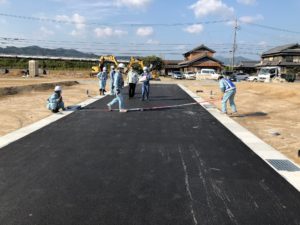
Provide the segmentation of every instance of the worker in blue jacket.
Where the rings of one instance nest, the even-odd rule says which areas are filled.
[[[99,87],[100,95],[105,95],[106,90],[105,90],[107,78],[108,78],[107,69],[106,67],[103,67],[103,71],[102,71],[97,74],[97,78],[99,79]]]
[[[234,83],[228,79],[227,79],[222,76],[221,75],[218,79],[220,88],[223,93],[222,100],[222,113],[227,114],[227,102],[229,99],[229,103],[233,114],[236,114],[237,112],[236,106],[234,100],[236,92],[236,87]]]
[[[110,75],[110,95],[113,95],[114,93],[114,76],[116,72],[115,69],[115,68],[113,65],[109,68],[111,68]]]
[[[53,113],[57,113],[60,109],[65,110],[64,105],[63,99],[61,93],[62,93],[62,89],[61,86],[55,86],[54,93],[48,98],[47,103],[47,108],[53,112]]]
[[[142,99],[140,100],[144,101],[145,99],[148,100],[149,100],[150,88],[150,84],[151,74],[149,72],[148,67],[144,67],[143,70],[144,71],[142,75],[140,81],[141,79],[142,85]]]
[[[118,69],[114,75],[114,93],[116,97],[109,103],[107,105],[110,112],[112,109],[112,105],[113,105],[118,102],[119,104],[119,112],[121,112],[123,113],[128,111],[125,109],[124,108],[124,99],[122,94],[122,90],[124,86],[123,74],[125,67],[126,66],[122,63],[121,62],[118,66]]]

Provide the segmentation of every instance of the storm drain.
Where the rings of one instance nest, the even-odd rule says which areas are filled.
[[[269,162],[272,166],[278,170],[282,171],[286,171],[293,172],[300,171],[300,168],[293,164],[291,161],[287,160],[282,160],[268,159],[267,162]]]

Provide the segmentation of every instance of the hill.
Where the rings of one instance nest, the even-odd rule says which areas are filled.
[[[55,49],[42,48],[38,46],[20,47],[8,46],[4,48],[0,48],[0,54],[15,55],[20,55],[41,56],[62,57],[87,58],[98,58],[98,56],[94,54],[90,53],[85,53],[72,49],[65,49],[61,48]]]
[[[229,58],[221,56],[216,56],[215,58],[219,60],[225,64],[223,65],[231,65],[232,63],[232,58]],[[241,64],[239,63],[242,61],[253,61],[253,59],[246,58],[241,56],[237,56],[236,58],[235,56],[235,65]],[[261,59],[255,59],[258,61]]]

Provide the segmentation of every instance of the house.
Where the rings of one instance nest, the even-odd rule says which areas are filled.
[[[178,71],[180,70],[180,68],[178,64],[182,61],[180,60],[164,60],[164,70],[162,72],[163,75],[170,75],[173,73],[171,72]]]
[[[296,44],[290,44],[276,47],[269,50],[263,53],[261,57],[261,62],[256,66],[261,67],[265,67],[276,66],[280,67],[282,73],[285,74],[287,73],[287,70],[296,68],[300,69],[300,46],[297,42]]]
[[[185,58],[184,61],[180,62],[178,65],[181,71],[185,72],[187,71],[191,71],[195,72],[199,71],[204,68],[214,69],[217,71],[221,71],[223,67],[223,63],[213,57],[215,53],[215,51],[209,48],[204,45],[201,45],[183,54]]]
[[[257,72],[257,64],[261,63],[258,61],[241,61],[239,65],[235,67],[235,70],[239,71],[243,71],[244,73],[253,74]]]

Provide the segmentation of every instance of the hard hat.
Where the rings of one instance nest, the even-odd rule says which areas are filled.
[[[107,71],[107,68],[105,67],[103,67],[103,71]]]
[[[143,71],[148,71],[148,67],[144,66],[146,67],[143,67]]]
[[[113,65],[109,68],[114,69],[115,67]]]
[[[121,62],[118,66],[118,68],[120,68],[124,69],[125,67],[126,66],[122,63]]]
[[[61,86],[55,86],[54,91],[62,91],[62,90]]]

